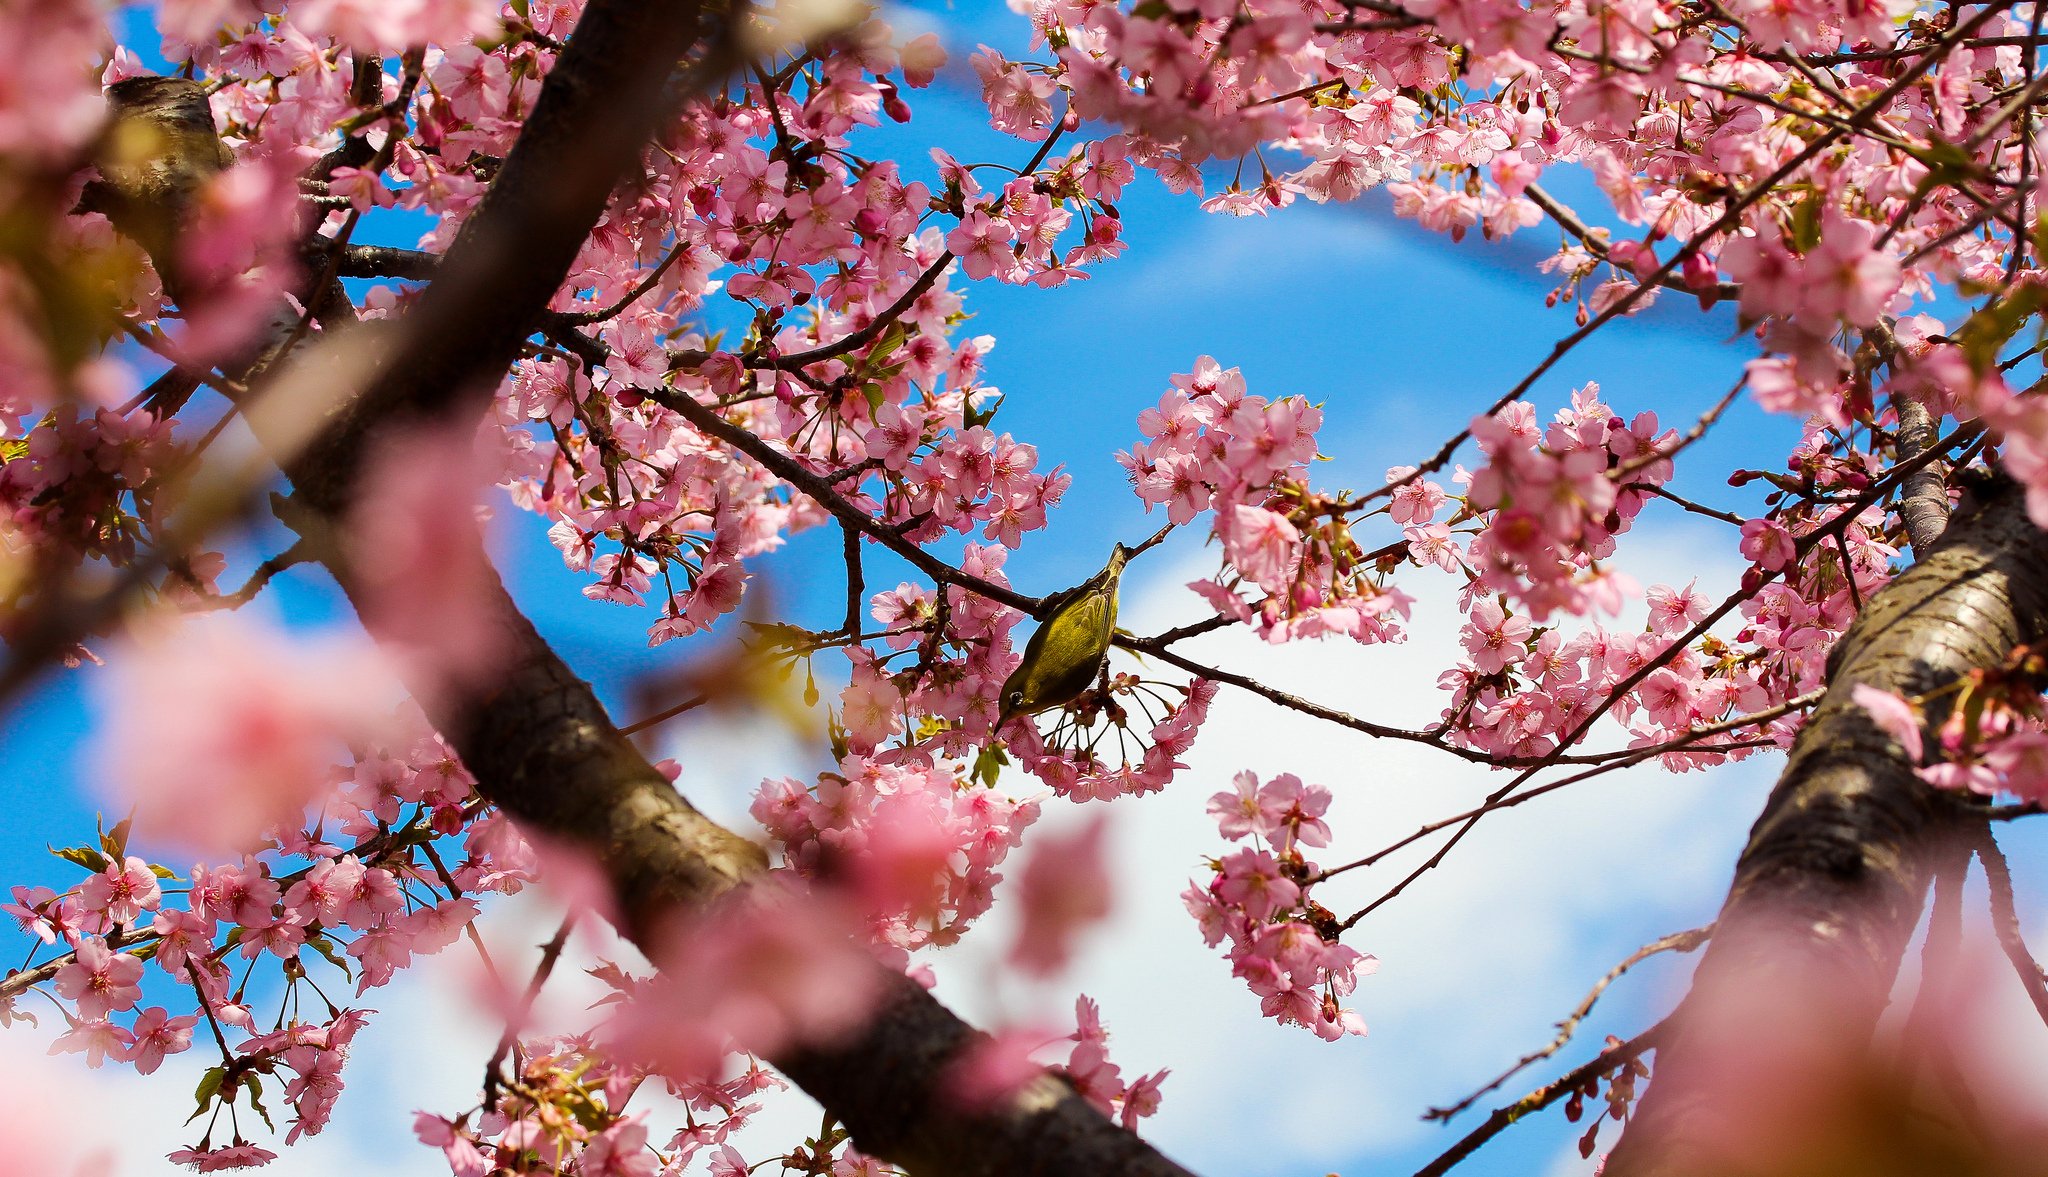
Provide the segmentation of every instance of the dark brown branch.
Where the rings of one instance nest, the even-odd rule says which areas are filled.
[[[1670,951],[1690,953],[1706,942],[1712,934],[1712,925],[1666,935],[1640,948],[1609,970],[1591,989],[1580,1003],[1557,1026],[1557,1034],[1548,1045],[1526,1055],[1488,1084],[1450,1107],[1429,1110],[1423,1119],[1448,1121],[1528,1067],[1554,1055],[1566,1045],[1578,1027],[1590,1013],[1606,989],[1637,964],[1655,955]]]
[[[1941,689],[1977,668],[1998,665],[2015,645],[2048,635],[2048,542],[2027,518],[2020,490],[2003,480],[1985,487],[1986,499],[1954,519],[1944,540],[1876,597],[1830,655],[1830,689],[1801,735],[1740,860],[1715,936],[1659,1055],[1658,1074],[1608,1164],[1612,1177],[1672,1177],[1716,1171],[1732,1130],[1726,1087],[1716,1082],[1764,1032],[1791,1036],[1774,1044],[1773,1090],[1808,1091],[1806,1069],[1860,1049],[1882,1011],[1929,885],[1928,853],[1953,829],[1960,807],[1922,782],[1898,746],[1849,695],[1857,684],[1929,699],[1928,728],[1939,727],[1949,704]]]
[[[387,246],[351,244],[340,252],[338,270],[340,276],[359,278],[391,278],[416,281],[425,281],[433,278],[440,270],[442,259],[440,255],[418,250]]]
[[[1511,808],[1548,793],[1673,752],[1709,753],[1761,745],[1751,742],[1724,744],[1699,744],[1705,738],[1749,726],[1761,725],[1816,703],[1821,693],[1812,692],[1755,713],[1747,713],[1688,730],[1685,734],[1665,743],[1618,752],[1599,766],[1521,791],[1499,793],[1477,807],[1423,825],[1414,832],[1358,860],[1320,872],[1311,881],[1320,881],[1358,868],[1368,868],[1393,853],[1437,831],[1471,820],[1493,810]]]
[[[1585,223],[1573,209],[1558,200],[1539,185],[1532,183],[1525,188],[1524,195],[1598,259],[1609,262],[1610,243],[1606,230],[1597,230]],[[1720,281],[1710,288],[1697,289],[1678,278],[1666,274],[1654,284],[1687,295],[1722,301],[1732,301],[1740,297],[1741,289],[1738,283]]]
[[[1994,927],[1999,941],[2034,1006],[2044,1021],[2048,1021],[2048,976],[2025,944],[2020,928],[2009,865],[1987,826],[1977,825],[1967,831],[1970,845],[1985,868]]]
[[[642,719],[626,725],[619,729],[622,735],[631,736],[703,705],[709,701],[707,696],[701,694],[690,697],[661,711]]]
[[[1898,510],[1916,555],[1928,551],[1938,540],[1947,526],[1950,510],[1946,472],[1941,462],[1927,463],[1902,481]],[[1899,395],[1891,399],[1898,420],[1896,450],[1898,460],[1907,461],[1924,452],[1935,440],[1936,424],[1927,406],[1914,397]]]
[[[343,402],[326,429],[304,448],[293,430],[253,425],[296,485],[296,501],[318,530],[346,519],[372,435],[480,412],[494,385],[523,349],[609,198],[682,91],[671,76],[689,58],[702,76],[723,76],[721,33],[738,19],[710,19],[696,4],[668,5],[645,0],[590,0],[489,192],[450,248],[433,282],[397,327],[362,395]],[[474,562],[491,585],[471,607],[496,633],[500,665],[485,689],[460,699],[429,691],[421,701],[477,781],[479,793],[532,831],[589,853],[604,867],[618,902],[622,930],[650,950],[670,914],[707,903],[762,872],[767,862],[761,848],[705,819],[621,734],[599,703],[495,581],[479,537],[449,559]],[[1183,1170],[1094,1110],[1071,1087],[1045,1075],[984,1112],[968,1113],[949,1097],[948,1072],[983,1038],[908,978],[877,966],[880,999],[874,1019],[848,1042],[776,1058],[777,1065],[846,1124],[860,1149],[925,1174],[1097,1173],[1185,1177]],[[336,345],[295,364],[347,387],[346,351]],[[329,551],[324,560],[354,600],[363,585],[344,559]]]
[[[487,1107],[494,1102],[496,1091],[504,1079],[502,1066],[517,1044],[522,1023],[528,1018],[554,969],[577,921],[577,913],[572,912],[563,919],[554,935],[541,948],[541,955],[521,1001],[518,1011],[510,1018],[486,1066],[483,1084],[483,1102]]]
[[[1495,1111],[1480,1125],[1439,1156],[1417,1171],[1414,1177],[1441,1177],[1492,1138],[1523,1117],[1563,1099],[1589,1082],[1629,1064],[1660,1045],[1666,1029],[1665,1024],[1659,1024],[1632,1039],[1612,1045],[1581,1066],[1552,1082]]]
[[[798,460],[684,394],[666,388],[640,389],[651,399],[679,414],[696,429],[732,447],[798,490],[810,496],[849,529],[872,537],[941,585],[957,585],[1002,604],[1036,616],[1043,606],[1042,602],[946,564],[839,494],[822,475],[812,472]]]
[[[367,430],[402,427],[407,420],[478,410],[543,320],[544,312],[620,180],[638,165],[644,146],[680,100],[686,84],[723,76],[732,53],[722,34],[723,21],[695,2],[650,6],[619,2],[586,9],[495,179],[438,266],[435,279],[401,321],[377,372],[356,402],[343,407],[320,445],[287,465],[301,499],[318,512],[338,516],[347,505]]]

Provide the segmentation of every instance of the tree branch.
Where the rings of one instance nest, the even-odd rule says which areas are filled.
[[[590,0],[491,187],[437,268],[437,277],[400,321],[367,379],[352,378],[344,345],[318,348],[295,365],[344,389],[361,384],[361,395],[343,398],[309,441],[307,424],[251,423],[296,486],[295,500],[318,530],[346,519],[372,435],[476,414],[533,333],[606,204],[683,91],[671,75],[693,56],[698,77],[722,77],[728,52],[719,23],[695,3],[668,5],[645,0]],[[708,902],[763,871],[767,858],[757,845],[716,825],[688,804],[615,727],[588,685],[577,679],[507,595],[477,538],[449,558],[474,562],[490,586],[473,606],[497,634],[501,665],[487,687],[462,699],[425,691],[420,701],[478,782],[479,793],[534,832],[589,852],[608,874],[625,934],[650,947],[666,913]],[[905,976],[876,966],[881,998],[872,1021],[849,1041],[772,1060],[848,1127],[861,1150],[928,1174],[1100,1173],[1185,1177],[1184,1171],[1094,1110],[1072,1087],[1046,1074],[990,1109],[970,1114],[949,1098],[948,1072],[982,1037]],[[357,604],[363,584],[339,553],[327,550],[322,559]]]
[[[1529,1113],[1540,1110],[1567,1096],[1590,1081],[1631,1063],[1661,1044],[1669,1023],[1661,1023],[1631,1039],[1611,1045],[1591,1060],[1556,1080],[1491,1113],[1487,1120],[1417,1172],[1413,1177],[1441,1177],[1489,1140]]]
[[[1971,847],[1985,868],[1994,927],[1999,941],[2028,995],[2044,1022],[2048,1022],[2048,976],[2026,946],[2020,927],[2009,866],[1988,827],[1979,825],[1967,832]]]
[[[1712,925],[1666,935],[1643,946],[1609,970],[1591,989],[1578,1005],[1557,1026],[1557,1033],[1549,1044],[1526,1055],[1488,1084],[1448,1108],[1433,1108],[1424,1115],[1423,1119],[1448,1121],[1528,1067],[1555,1054],[1566,1045],[1577,1028],[1591,1012],[1606,989],[1637,964],[1653,956],[1669,951],[1688,953],[1695,951],[1711,937]]]

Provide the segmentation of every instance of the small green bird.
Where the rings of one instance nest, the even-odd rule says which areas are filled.
[[[1118,542],[1106,566],[1082,585],[1058,595],[1052,612],[1029,639],[1021,662],[1003,685],[997,731],[1018,715],[1031,715],[1069,703],[1088,688],[1102,666],[1114,634],[1120,576],[1130,551]]]

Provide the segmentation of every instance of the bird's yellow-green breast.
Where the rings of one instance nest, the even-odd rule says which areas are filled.
[[[1002,687],[1000,727],[1014,716],[1034,714],[1069,703],[1093,682],[1105,658],[1114,633],[1120,575],[1129,551],[1118,543],[1107,566],[1093,578],[1067,593],[1028,641],[1021,662]]]

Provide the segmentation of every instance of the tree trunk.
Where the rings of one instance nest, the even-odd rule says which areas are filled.
[[[1786,1154],[1787,1140],[1824,1131],[1847,1085],[1871,1074],[1861,1060],[1889,996],[1927,893],[1935,851],[1971,817],[1963,799],[1922,783],[1902,750],[1849,695],[1859,683],[1911,697],[1929,695],[1980,668],[1997,667],[2016,644],[2040,640],[2048,630],[2048,538],[2029,521],[2020,489],[1998,478],[1919,561],[1874,598],[1831,655],[1829,691],[1796,741],[1784,772],[1741,856],[1713,940],[1657,1051],[1654,1077],[1605,1169],[1607,1177],[1692,1177],[1813,1171]],[[1951,695],[1927,699],[1927,731],[1939,728]]]

